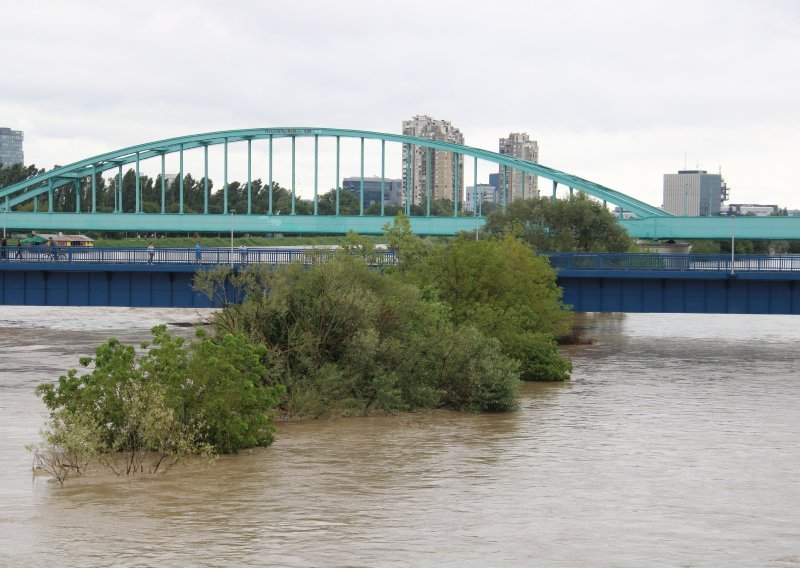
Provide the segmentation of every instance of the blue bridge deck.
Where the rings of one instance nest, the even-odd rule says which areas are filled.
[[[638,312],[800,314],[800,255],[764,256],[686,255],[553,253],[548,255],[564,291],[564,301],[577,312]],[[201,251],[199,260],[194,249],[156,249],[152,259],[145,248],[92,248],[66,247],[53,251],[45,247],[9,247],[0,262],[0,304],[11,305],[172,307],[210,307],[208,299],[192,290],[191,284],[195,271],[219,265],[243,266],[251,263],[274,264],[293,262],[313,263],[333,254],[329,249],[275,248],[251,248],[246,250],[218,248]],[[394,260],[391,252],[381,250],[377,263],[391,265]]]

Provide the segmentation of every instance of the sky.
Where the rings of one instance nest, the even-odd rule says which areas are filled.
[[[25,161],[47,169],[131,145],[189,134],[241,128],[300,126],[343,128],[400,133],[402,121],[420,113],[447,120],[462,131],[467,145],[497,151],[499,137],[525,131],[540,145],[540,163],[600,183],[657,206],[662,202],[663,174],[686,168],[722,172],[734,203],[758,203],[800,208],[800,3],[796,0],[593,1],[545,0],[475,2],[425,1],[186,1],[128,2],[0,0],[0,125],[25,131]],[[400,175],[399,150],[388,158],[387,175]],[[310,179],[304,158],[299,190],[307,195]],[[186,165],[201,177],[203,168],[195,155]],[[352,160],[343,167],[342,176],[359,174]],[[367,175],[375,172],[375,149],[371,147]],[[277,168],[275,179],[287,186],[286,169]],[[483,182],[492,168],[482,164],[478,182]],[[239,151],[237,179],[245,178]],[[331,169],[329,144],[323,168]],[[276,150],[285,159],[287,147]],[[253,163],[263,173],[264,163]]]

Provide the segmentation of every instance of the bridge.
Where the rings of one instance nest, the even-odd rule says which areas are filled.
[[[460,172],[472,170],[473,187],[478,187],[478,162],[487,162],[501,174],[501,207],[505,208],[514,198],[508,187],[509,174],[514,171],[535,175],[552,182],[552,197],[577,191],[635,214],[636,218],[619,220],[632,236],[642,238],[699,238],[728,239],[734,230],[738,239],[800,239],[800,218],[738,218],[734,226],[728,217],[676,217],[628,195],[569,173],[503,154],[437,140],[370,131],[308,127],[284,127],[235,130],[198,134],[145,143],[84,159],[0,189],[0,208],[3,212],[4,226],[16,230],[33,229],[44,231],[127,231],[151,233],[200,232],[227,232],[235,222],[236,232],[255,234],[264,233],[343,234],[351,230],[364,234],[381,234],[388,219],[385,214],[386,144],[401,144],[401,154],[405,156],[403,204],[416,234],[447,235],[478,229],[485,221],[478,210],[465,214],[462,204]],[[411,216],[411,187],[419,173],[411,168],[413,149],[423,148],[426,171],[430,171],[433,152],[449,152],[453,159],[453,215],[437,216],[431,215],[432,189],[427,175],[424,199],[418,200],[425,214]],[[360,184],[358,215],[340,214],[342,140],[354,140],[359,144]],[[298,215],[297,140],[306,138],[313,140],[313,180],[312,214]],[[234,211],[229,207],[229,148],[238,143],[247,147],[246,210]],[[290,207],[282,212],[274,208],[273,151],[280,140],[291,145]],[[321,215],[319,206],[320,184],[320,140],[329,139],[335,144],[335,178],[331,179],[336,192],[335,214]],[[202,205],[197,212],[186,207],[184,158],[190,152],[203,154]],[[380,157],[381,199],[379,213],[369,215],[365,207],[364,171],[366,146]],[[209,147],[222,146],[222,210],[216,213],[210,210]],[[160,201],[154,211],[145,212],[142,191],[143,167],[154,164],[161,173]],[[253,143],[260,144],[268,165],[262,173],[267,181],[267,194],[263,200],[253,199]],[[177,212],[167,211],[165,161],[167,156],[177,157],[179,162]],[[116,180],[112,180],[113,203],[105,207],[97,205],[98,184],[106,172],[117,172]],[[68,192],[75,211],[56,210],[54,197]],[[122,182],[126,166],[135,178],[128,195]],[[525,189],[524,176],[520,199],[530,195],[530,188]]]
[[[691,313],[800,314],[800,256],[724,255],[595,254],[579,253],[549,253],[550,263],[557,271],[558,283],[564,290],[564,302],[578,312],[656,312]],[[12,246],[12,258],[0,259],[0,305],[175,307],[212,307],[208,299],[192,290],[191,283],[195,272],[221,265],[233,266],[236,270],[253,263],[276,264],[291,262],[313,263],[333,253],[328,250],[280,248],[239,250],[230,248],[204,249],[198,259],[193,249],[157,249],[152,259],[145,248],[77,248],[65,247],[55,256],[45,247],[22,248],[18,259]],[[376,263],[389,265],[394,262],[392,252],[379,252]]]

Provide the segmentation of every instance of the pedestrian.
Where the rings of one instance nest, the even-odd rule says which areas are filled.
[[[244,265],[247,261],[247,247],[245,244],[241,244],[239,247],[240,262]]]
[[[1,241],[0,242],[0,256],[2,260],[6,260],[7,258],[7,240],[5,236],[3,236]]]
[[[53,260],[57,260],[58,252],[57,254],[56,246],[55,242],[52,236],[50,236],[48,242],[49,250],[50,256],[51,256]]]
[[[200,242],[197,242],[195,246],[195,262],[199,264],[201,262],[202,250]]]
[[[154,245],[151,241],[147,248],[148,256],[149,254],[148,264],[153,264],[154,261],[155,249]]]
[[[21,241],[22,240],[18,239],[16,250],[15,258],[18,259],[22,260],[22,248]]]

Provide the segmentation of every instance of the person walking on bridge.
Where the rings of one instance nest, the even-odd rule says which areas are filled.
[[[148,264],[153,264],[154,260],[155,250],[154,243],[150,242],[147,248],[148,256],[149,254],[148,260]]]
[[[195,246],[195,263],[199,264],[201,261],[202,254],[202,250],[200,242],[197,242]]]
[[[49,249],[49,253],[52,258],[54,261],[58,259],[58,252],[56,248],[56,244],[52,236],[49,239],[48,243]]]

